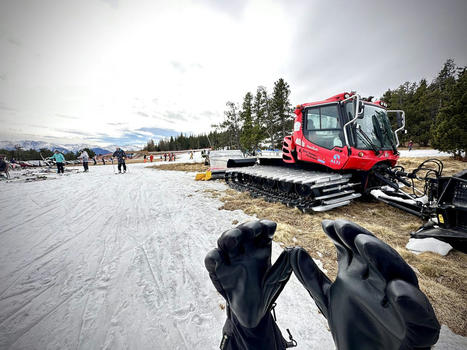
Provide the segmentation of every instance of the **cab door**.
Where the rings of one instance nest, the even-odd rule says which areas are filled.
[[[306,108],[303,112],[303,138],[299,154],[299,159],[306,162],[311,162],[323,165],[333,169],[341,169],[345,164],[348,158],[347,152],[344,151],[345,143],[343,133],[342,122],[339,111],[339,105],[335,103]]]

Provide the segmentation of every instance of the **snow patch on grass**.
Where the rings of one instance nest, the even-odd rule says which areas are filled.
[[[450,244],[434,238],[424,238],[422,239],[410,238],[408,244],[407,242],[406,248],[416,254],[419,254],[423,252],[432,252],[444,256],[446,256],[452,248]]]

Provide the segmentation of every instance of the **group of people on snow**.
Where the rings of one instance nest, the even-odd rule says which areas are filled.
[[[164,153],[163,156],[164,157],[164,161],[167,161],[168,158],[168,161],[174,161],[176,160],[176,156],[173,152],[171,153]]]
[[[176,156],[173,152],[171,153],[165,153],[162,155],[160,155],[160,160],[169,161],[174,161],[176,160]],[[153,162],[154,160],[154,155],[152,154],[149,155],[149,157],[145,154],[143,157],[144,164],[145,162],[146,164],[148,157],[150,162]]]
[[[152,153],[149,157],[150,162],[153,162],[154,158],[154,156]],[[147,157],[148,158],[146,154],[144,156],[144,163],[148,162],[147,161]]]
[[[110,159],[113,165],[113,157],[116,157],[118,161],[118,172],[121,173],[123,167],[123,172],[126,173],[126,165],[125,161],[127,156],[125,152],[118,146]],[[45,159],[54,160],[57,167],[57,174],[64,174],[65,157],[59,150],[55,150],[53,155]],[[77,158],[81,160],[85,172],[89,172],[89,161],[90,157],[87,151],[83,149],[80,154]],[[97,165],[97,160],[93,157],[92,159],[95,165]],[[105,166],[105,157],[102,157],[102,162]]]

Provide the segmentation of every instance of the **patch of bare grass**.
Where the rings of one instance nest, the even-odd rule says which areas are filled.
[[[181,171],[192,172],[205,172],[210,168],[202,163],[170,163],[168,164],[162,164],[150,166],[148,167],[153,169],[162,170]]]
[[[212,198],[219,198],[221,196],[221,192],[217,190],[213,189],[205,189],[203,192],[207,194]]]
[[[437,159],[441,160],[444,166],[443,175],[446,176],[450,176],[454,174],[459,172],[467,167],[467,163],[462,161],[457,160],[453,158],[447,157],[438,157]],[[398,160],[398,165],[402,165],[406,170],[406,171],[410,171],[414,169],[419,165],[425,160],[433,158],[434,157],[413,158],[403,157]]]

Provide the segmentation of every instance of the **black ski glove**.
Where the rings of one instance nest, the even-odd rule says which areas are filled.
[[[332,283],[302,248],[294,248],[289,258],[295,274],[310,294],[328,321],[336,345],[339,350],[376,350],[429,349],[438,339],[440,327],[432,307],[426,296],[420,291],[416,274],[396,251],[363,228],[351,222],[340,220],[333,221],[325,220],[322,224],[324,231],[333,241],[337,250],[338,272],[336,280]]]
[[[218,240],[218,248],[211,250],[205,258],[205,264],[215,288],[225,298],[227,305],[227,315],[221,349],[285,349],[286,344],[270,312],[272,305],[279,295],[289,278],[292,271],[289,261],[289,250],[283,252],[271,267],[271,254],[272,238],[276,229],[276,224],[271,221],[263,220],[248,222],[240,225],[236,228],[224,232]]]

